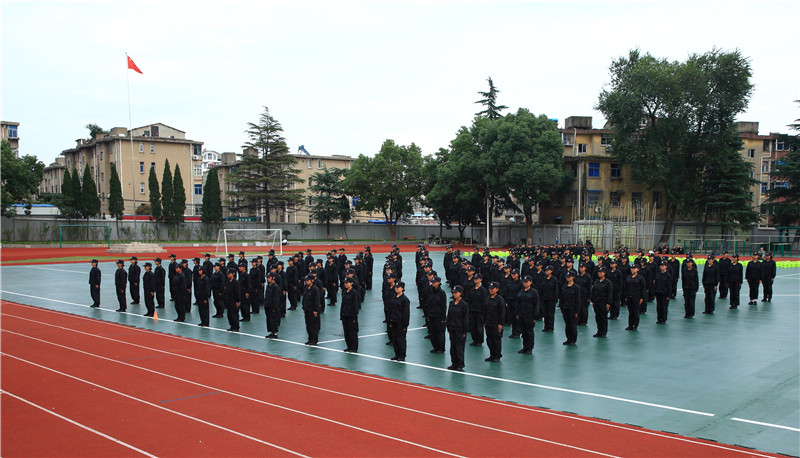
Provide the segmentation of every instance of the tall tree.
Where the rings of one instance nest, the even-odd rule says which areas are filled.
[[[76,212],[80,215],[82,215],[83,203],[82,205],[81,178],[77,169],[73,167],[72,174],[72,201]]]
[[[489,91],[485,92],[481,91],[477,93],[484,98],[474,103],[483,105],[485,109],[475,115],[479,116],[484,116],[491,120],[498,119],[502,116],[501,111],[507,109],[508,107],[504,105],[497,105],[497,95],[500,91],[494,86],[492,79],[488,76],[487,80],[489,84]]]
[[[330,222],[333,220],[339,220],[345,223],[351,218],[351,208],[345,192],[342,179],[346,176],[346,170],[336,168],[326,169],[321,172],[315,173],[312,177],[312,184],[310,189],[314,194],[312,200],[310,213],[314,221],[325,222],[326,226],[326,237],[330,240]]]
[[[667,242],[677,218],[695,215],[702,204],[699,200],[702,173],[710,152],[719,153],[734,143],[730,137],[735,116],[745,110],[753,87],[750,81],[751,69],[748,61],[739,51],[727,52],[715,50],[699,55],[692,55],[684,62],[672,62],[633,50],[627,56],[615,60],[610,67],[611,81],[609,89],[601,91],[597,107],[606,117],[612,131],[613,153],[622,164],[630,167],[635,181],[664,188],[666,209],[665,226],[659,244]]]
[[[409,146],[398,145],[392,140],[386,140],[377,155],[371,158],[361,155],[354,161],[344,181],[347,194],[359,197],[356,210],[378,211],[383,214],[392,240],[396,239],[396,226],[401,217],[413,213],[413,202],[419,198],[422,188],[421,172],[423,161],[420,148],[413,143]]]
[[[775,226],[794,226],[800,223],[800,135],[779,135],[777,141],[784,144],[784,149],[790,151],[776,160],[770,176],[772,181],[771,188],[767,192],[767,202],[763,205],[764,209],[772,213]],[[796,132],[800,132],[800,119],[796,119],[794,123],[787,125],[790,129]],[[800,230],[796,229],[794,243],[800,242]]]
[[[0,146],[2,157],[0,161],[0,188],[2,207],[0,212],[5,216],[12,216],[17,213],[10,207],[14,204],[32,200],[29,198],[37,193],[44,173],[44,164],[34,156],[26,155],[18,159],[12,151],[10,142],[3,140]]]
[[[702,204],[701,212],[704,226],[713,221],[722,227],[724,236],[728,229],[739,227],[748,228],[759,221],[760,217],[758,211],[754,208],[750,191],[751,187],[759,182],[751,177],[752,165],[744,160],[738,150],[741,144],[738,136],[732,135],[736,140],[736,144],[731,147],[726,147],[717,152],[706,151],[706,157],[704,161],[706,165],[701,173],[701,179],[699,200]]]
[[[171,225],[173,221],[173,180],[169,162],[166,158],[165,160],[164,171],[162,176],[161,189],[161,199],[162,217]]]
[[[432,210],[440,223],[440,240],[442,236],[443,225],[449,229],[455,222],[459,231],[459,237],[464,239],[464,231],[468,226],[479,223],[483,205],[483,196],[473,184],[474,177],[470,175],[471,170],[460,167],[448,149],[440,148],[439,152],[433,157],[428,157],[423,167],[423,204]]]
[[[87,163],[85,167],[83,175],[83,185],[81,191],[81,198],[80,202],[81,208],[81,212],[87,220],[91,217],[95,216],[99,213],[100,207],[100,200],[97,192],[97,188]]]
[[[244,210],[253,215],[265,217],[267,228],[271,228],[271,210],[298,205],[303,202],[303,189],[296,189],[297,183],[303,182],[298,178],[299,170],[295,167],[296,159],[290,155],[288,147],[282,134],[283,130],[282,126],[269,112],[265,106],[258,123],[248,123],[247,133],[249,140],[244,146],[246,150],[236,171],[228,176],[229,181],[236,186],[236,190],[230,192],[236,199],[236,210]]]
[[[205,184],[203,188],[203,195],[201,215],[201,221],[208,223],[217,223],[221,221],[223,216],[222,210],[220,185],[217,170],[212,167],[208,172]]]
[[[70,219],[74,218],[76,215],[75,204],[73,196],[72,175],[69,170],[65,169],[63,175],[60,199],[57,200],[58,207],[62,215]]]
[[[109,207],[109,215],[113,217],[116,221],[117,233],[119,236],[119,220],[123,219],[124,211],[124,202],[122,194],[121,182],[120,180],[115,166],[112,166],[110,171],[109,188],[110,186]]]
[[[156,222],[160,221],[162,217],[161,195],[157,178],[155,167],[151,166],[149,173],[148,182],[150,207],[151,209],[150,213]]]
[[[177,225],[183,223],[186,207],[186,193],[179,166],[180,165],[176,164],[172,182],[173,188],[171,211],[172,223]]]

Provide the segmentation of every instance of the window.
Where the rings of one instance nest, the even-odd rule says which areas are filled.
[[[358,204],[359,201],[359,197],[352,197],[352,208],[354,208],[355,209]]]
[[[635,206],[640,206],[642,203],[642,193],[640,192],[633,192],[631,195],[631,203]]]
[[[573,163],[572,165],[571,163],[571,168],[573,177],[577,177],[578,171],[578,165],[577,163]]]
[[[618,192],[611,192],[610,195],[610,206],[613,207],[620,207],[621,205],[621,194]]]
[[[575,206],[577,205],[577,191],[571,191],[570,196],[570,206],[574,207]]]
[[[193,172],[194,176],[202,176],[202,163],[197,163],[193,164]]]
[[[761,193],[764,194],[766,193],[768,188],[768,184],[764,182],[762,182],[761,185]]]
[[[313,160],[309,158],[308,161],[308,166],[307,166],[310,170],[313,166]]]
[[[100,181],[103,182],[104,182],[104,172],[101,172],[100,175]]]
[[[155,152],[155,146],[154,142],[151,142],[150,145],[150,152],[154,154]]]
[[[12,126],[8,126],[8,138],[18,138],[18,126],[16,126],[10,125]]]
[[[588,149],[588,145],[586,144],[578,144],[578,153],[587,153]]]
[[[587,202],[590,207],[594,207],[599,206],[602,200],[602,191],[593,191],[591,190],[587,192]]]
[[[143,142],[139,142],[139,152],[142,153],[144,152],[144,146]]]
[[[784,141],[776,139],[775,142],[775,150],[778,151],[782,151],[786,150],[786,146]]]
[[[318,169],[321,169],[322,167],[322,160],[320,159],[318,159],[318,161],[317,165]]]
[[[144,165],[145,163],[140,161],[139,164],[140,173],[144,173]]]
[[[656,208],[661,208],[662,204],[661,199],[661,193],[658,191],[654,191],[653,194],[653,201],[655,205]]]
[[[610,175],[612,179],[621,179],[621,169],[620,164],[616,163],[612,163],[610,166],[610,170],[611,174]]]
[[[103,161],[104,155],[102,150],[100,150],[99,155],[99,160],[102,161]]]
[[[749,170],[749,178],[754,178],[754,172],[751,168],[751,170]]]
[[[194,215],[197,216],[201,216],[202,212],[202,205],[200,204],[195,204],[194,207]]]
[[[203,185],[201,184],[195,184],[194,187],[194,195],[202,195],[203,187]]]
[[[310,195],[308,198],[308,205],[311,206],[313,205],[312,201],[312,197]]]
[[[155,162],[151,162],[151,168],[155,169],[156,165],[156,163]]]
[[[607,146],[611,144],[611,140],[612,138],[611,134],[601,134],[601,137],[600,142],[601,146]]]
[[[748,149],[747,156],[749,158],[754,158],[755,156],[755,149]]]
[[[564,133],[562,136],[563,144],[566,145],[572,145],[573,135],[571,134]]]
[[[202,154],[202,148],[200,144],[193,144],[193,150],[192,154],[194,155],[201,156]]]
[[[595,162],[590,162],[589,165],[588,172],[588,176],[591,178],[599,178],[600,174],[600,164]]]
[[[770,169],[770,165],[769,162],[762,162],[762,172],[765,173],[769,173]]]
[[[140,194],[144,194],[145,192],[145,184],[144,182],[140,182]]]

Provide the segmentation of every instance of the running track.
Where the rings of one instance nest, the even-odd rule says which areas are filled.
[[[777,456],[731,446],[443,390],[120,325],[9,302],[0,301],[2,384],[2,456],[487,456],[751,456]]]

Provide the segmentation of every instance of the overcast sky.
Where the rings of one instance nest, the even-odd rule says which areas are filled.
[[[312,154],[374,155],[387,137],[401,144],[417,143],[426,155],[448,146],[460,126],[469,124],[480,107],[474,104],[490,75],[501,92],[498,101],[514,110],[521,106],[563,122],[568,115],[592,116],[595,128],[605,122],[593,106],[607,81],[610,62],[636,48],[672,60],[685,60],[691,53],[738,49],[751,60],[755,88],[748,110],[738,120],[760,122],[760,132],[787,131],[786,124],[800,117],[796,99],[800,99],[800,3],[796,1],[549,1],[513,2],[429,1],[239,1],[189,2],[164,0],[156,2],[2,2],[2,120],[20,122],[20,153],[33,154],[48,164],[78,138],[87,137],[86,123],[95,123],[105,128],[129,126],[126,75],[129,79],[133,127],[160,122],[185,131],[188,138],[203,142],[209,151],[240,151],[247,122],[256,122],[265,105],[283,126],[288,145],[294,152],[301,143]],[[143,75],[127,70],[125,52],[137,63]]]

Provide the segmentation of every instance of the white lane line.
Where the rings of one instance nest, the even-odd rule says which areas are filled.
[[[531,387],[616,401],[680,412],[703,416],[713,417],[715,414],[648,402],[635,400],[614,396],[534,383],[496,377],[468,372],[454,372],[442,367],[431,366],[407,361],[403,362],[392,361],[388,358],[361,353],[346,353],[342,350],[320,346],[314,346],[316,349],[346,354],[352,356],[367,358],[398,364],[403,364],[443,372],[456,374],[466,377],[473,377]],[[0,293],[7,293],[32,298],[62,303],[87,308],[92,307],[81,304],[13,292],[0,289]],[[280,342],[300,346],[305,346],[305,344],[281,339],[269,339],[274,342]],[[252,337],[263,340],[263,336],[240,332],[236,335]],[[220,328],[206,327],[210,331],[227,332]],[[134,316],[139,316],[148,320],[152,320],[152,318],[142,316],[138,314],[130,314]],[[178,323],[183,325],[196,326],[189,323]],[[99,310],[110,311],[112,310],[101,308]]]
[[[371,334],[365,335],[359,335],[358,338],[359,339],[378,336],[385,336],[387,332],[382,332],[380,333]],[[319,342],[317,343],[320,344],[324,344],[328,343],[344,341],[345,339],[341,338],[343,339],[336,339]],[[408,331],[412,331],[424,329],[428,329],[425,327],[419,327],[415,328],[410,328],[406,330]]]
[[[100,436],[148,457],[156,458],[156,455],[153,455],[136,447],[121,440],[105,434],[80,423],[41,406],[21,397],[4,390],[0,389],[0,393],[7,395],[38,409],[65,421],[92,433]]]
[[[495,405],[502,407],[517,409],[569,419],[575,421],[588,423],[683,442],[755,456],[768,457],[773,456],[755,453],[751,450],[743,450],[685,437],[665,434],[640,428],[593,419],[547,409],[500,401],[484,397],[433,387],[357,372],[269,354],[185,337],[167,333],[157,333],[159,336],[241,353],[248,355],[299,365],[315,369],[329,371],[364,378],[375,381],[423,390]],[[30,308],[45,313],[56,315],[64,313],[40,307],[23,304],[13,304],[25,308]],[[113,322],[103,322],[108,325],[130,330],[131,326]],[[76,319],[88,321],[96,321],[95,319],[78,315],[70,315]],[[145,333],[156,333],[156,331],[138,328],[133,329]],[[14,315],[10,315],[21,319],[32,320]]]
[[[83,274],[88,275],[89,271],[88,270],[84,272],[82,271],[78,271],[61,269],[44,267],[36,266],[18,266],[20,267],[24,267],[24,268],[44,270],[64,272]],[[102,274],[105,276],[114,276],[111,274]],[[8,267],[10,266],[5,266]]]
[[[414,446],[445,455],[462,457],[459,455],[411,441],[403,439],[345,423],[329,418],[312,414],[307,412],[276,404],[229,391],[176,376],[153,370],[110,358],[94,354],[81,350],[23,334],[3,329],[0,332],[12,334],[25,338],[37,341],[103,360],[130,367],[146,372],[212,390],[257,403],[316,419],[387,439]],[[266,442],[263,443],[273,445]]]
[[[784,429],[792,431],[800,432],[800,428],[791,427],[787,426],[768,423],[761,422],[750,420],[743,419],[734,417],[730,420],[736,421],[754,424],[762,426]]]
[[[12,358],[17,360],[58,374],[81,382],[110,392],[161,410],[207,425],[268,446],[273,447],[286,452],[297,456],[306,457],[306,456],[294,451],[248,435],[224,427],[180,412],[163,407],[158,405],[92,382],[36,363],[1,351],[0,355]],[[3,332],[11,332],[9,331],[3,330]]]
[[[591,453],[610,457],[615,455],[610,455],[600,452],[554,441],[479,424],[427,412],[374,399],[307,384],[301,384],[306,388],[394,408],[439,419],[506,434]],[[8,316],[30,322],[110,341],[157,352],[168,355],[247,374],[295,385],[299,384],[299,382],[214,362],[181,354],[124,341],[117,340],[106,336],[94,334],[18,316],[2,313],[0,316]]]

